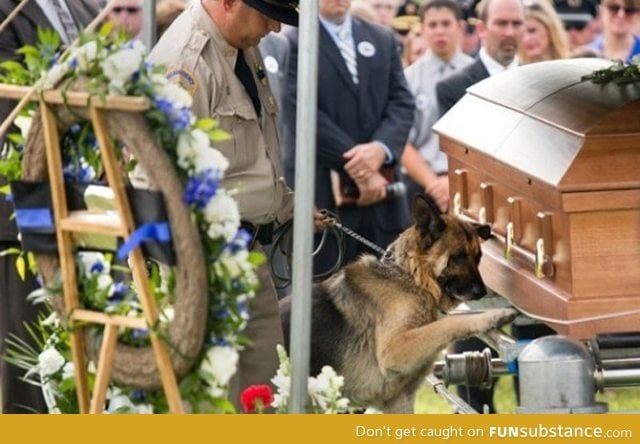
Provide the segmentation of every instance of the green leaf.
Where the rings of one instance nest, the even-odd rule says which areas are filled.
[[[16,144],[24,144],[25,142],[25,138],[19,133],[17,133],[13,132],[15,133],[10,133],[7,135],[7,139]]]
[[[0,68],[2,68],[8,71],[25,71],[25,69],[23,65],[16,61],[12,60],[7,60],[1,63],[0,64]]]
[[[265,263],[266,261],[266,257],[263,253],[255,251],[250,251],[247,259],[249,263],[257,267]]]
[[[31,45],[26,45],[16,50],[16,53],[23,55],[26,57],[29,56],[36,58],[40,58],[40,53],[36,47]]]
[[[0,194],[8,195],[11,194],[11,189],[9,184],[7,184],[3,186],[0,186]]]
[[[208,131],[212,130],[217,127],[217,122],[212,118],[200,118],[196,123],[196,128],[200,129],[204,131]]]
[[[16,269],[18,274],[20,278],[24,281],[26,276],[25,261],[24,257],[20,255],[20,256],[17,257],[16,262]]]
[[[227,132],[223,130],[218,128],[215,128],[210,131],[209,132],[208,134],[210,138],[213,142],[221,142],[226,141],[231,139],[231,135]]]
[[[19,255],[23,252],[20,249],[16,248],[9,248],[2,251],[0,251],[0,256],[4,256],[12,254],[16,254]]]
[[[113,21],[108,21],[102,25],[98,33],[99,37],[107,37],[112,32],[114,25]]]

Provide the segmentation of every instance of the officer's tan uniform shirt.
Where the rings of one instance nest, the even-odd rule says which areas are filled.
[[[234,197],[237,201],[242,219],[255,224],[269,223],[275,219],[283,221],[290,217],[293,200],[291,191],[287,189],[283,176],[275,116],[278,108],[269,86],[261,55],[255,46],[244,51],[247,63],[253,73],[262,106],[261,118],[257,116],[249,96],[235,74],[234,69],[238,51],[227,43],[200,3],[196,1],[177,19],[162,37],[150,54],[151,62],[167,67],[167,77],[185,87],[193,97],[192,110],[197,117],[212,117],[216,119],[220,127],[232,135],[231,140],[213,143],[229,160],[229,166],[222,183],[223,188],[235,191]]]

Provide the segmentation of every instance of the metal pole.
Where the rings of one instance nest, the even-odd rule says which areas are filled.
[[[295,176],[294,241],[292,281],[292,297],[291,336],[290,340],[292,373],[291,378],[291,396],[289,406],[289,413],[302,413],[306,412],[310,351],[311,299],[313,232],[313,219],[315,178],[316,140],[318,40],[318,0],[308,0],[301,3],[300,12],[297,85],[296,150]]]
[[[156,0],[144,0],[142,14],[143,12],[142,40],[148,52],[156,44]]]

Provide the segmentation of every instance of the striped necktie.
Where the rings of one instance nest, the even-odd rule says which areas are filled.
[[[345,62],[347,68],[353,80],[354,84],[358,84],[358,77],[356,55],[352,40],[350,37],[350,29],[344,24],[337,28],[338,48]]]
[[[72,17],[69,12],[66,8],[62,6],[59,0],[51,0],[51,3],[55,10],[60,20],[62,26],[67,38],[69,45],[79,37],[78,29]]]

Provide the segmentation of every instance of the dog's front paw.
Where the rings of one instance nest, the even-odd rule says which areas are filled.
[[[478,332],[481,333],[498,328],[514,320],[518,316],[519,312],[512,308],[506,308],[502,309],[493,309],[479,315]]]

